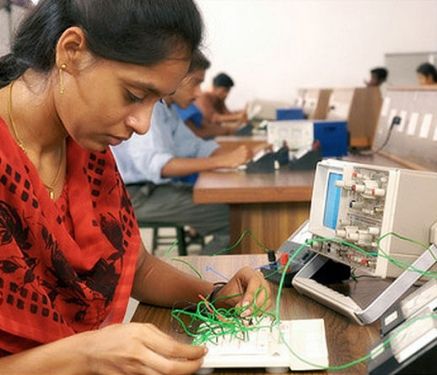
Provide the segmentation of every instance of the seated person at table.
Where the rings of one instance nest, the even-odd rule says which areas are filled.
[[[217,136],[226,135],[230,135],[235,133],[236,129],[235,127],[231,127],[221,126],[220,124],[206,121],[202,113],[196,105],[195,103],[191,103],[188,107],[184,108],[180,107],[178,104],[174,103],[173,106],[177,111],[179,115],[188,127],[192,130],[194,134],[201,138],[205,139],[209,139],[213,138]],[[205,59],[205,64],[202,68],[206,71],[210,66],[210,62]]]
[[[379,87],[383,85],[386,81],[388,77],[388,70],[382,67],[378,67],[371,70],[370,71],[370,79],[367,81],[365,81],[367,87]]]
[[[206,122],[219,124],[229,122],[233,122],[242,123],[247,122],[247,116],[246,111],[231,112],[226,106],[225,102],[234,84],[233,80],[226,73],[221,73],[214,77],[211,91],[207,92],[203,92],[201,96],[196,100],[195,104],[202,113]]]
[[[436,85],[437,83],[437,71],[436,67],[432,64],[428,63],[424,63],[420,65],[419,65],[416,71],[418,83],[421,85]]]
[[[180,108],[177,104],[173,104],[179,115],[188,127],[196,135],[201,138],[206,139],[210,139],[219,136],[231,135],[234,134],[237,128],[233,127],[222,126],[216,123],[210,123],[205,121],[202,113],[194,103],[186,108]]]
[[[202,250],[202,254],[212,254],[228,246],[229,242],[229,206],[218,204],[194,204],[192,174],[219,168],[234,168],[246,162],[251,156],[250,152],[244,145],[232,151],[224,152],[215,141],[206,141],[194,135],[187,127],[171,105],[175,103],[184,108],[193,102],[200,92],[200,87],[205,75],[205,56],[197,50],[193,57],[189,73],[184,79],[173,95],[165,97],[162,102],[156,104],[153,112],[151,130],[145,135],[135,135],[129,140],[114,148],[118,166],[131,197],[137,219],[155,222],[170,222],[193,227],[200,236],[212,235],[213,239]]]
[[[247,267],[242,268],[220,291],[211,283],[181,272],[147,252],[143,246],[129,199],[108,146],[128,138],[134,133],[144,134],[148,129],[153,106],[160,97],[173,93],[187,73],[193,52],[200,44],[202,33],[201,15],[192,0],[155,1],[99,0],[41,0],[28,14],[18,29],[10,53],[0,59],[0,373],[12,375],[123,374],[191,374],[201,366],[205,348],[180,343],[151,324],[132,323],[122,324],[130,294],[144,303],[169,307],[196,303],[215,289],[214,296],[225,303],[223,296],[236,296],[226,300],[226,306],[247,304],[246,317],[255,307],[252,303],[263,305],[263,297],[254,297],[261,286],[269,296],[268,286],[259,273]]]

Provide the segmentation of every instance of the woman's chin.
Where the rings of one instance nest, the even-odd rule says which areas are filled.
[[[91,152],[102,152],[107,150],[109,146],[109,144],[105,144],[94,142],[80,142],[76,141],[77,144],[84,149]]]

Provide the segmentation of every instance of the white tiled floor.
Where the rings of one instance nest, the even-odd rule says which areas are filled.
[[[138,305],[138,301],[130,297],[125,317],[123,322],[126,323],[130,321]],[[146,249],[150,251],[152,242],[152,229],[141,229],[141,236]],[[168,250],[168,246],[160,246],[155,253],[156,256],[162,256]],[[190,247],[189,252],[190,255],[194,255],[199,254],[200,250],[200,246],[194,246],[194,245]],[[173,235],[175,230],[170,229],[160,229],[161,233],[168,235]]]

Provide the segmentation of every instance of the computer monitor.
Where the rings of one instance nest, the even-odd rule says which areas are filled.
[[[315,238],[324,238],[328,240],[314,242],[312,247],[314,251],[334,260],[345,264],[353,268],[363,270],[373,275],[383,277],[396,277],[404,270],[388,260],[389,257],[398,261],[411,263],[426,249],[390,235],[384,238],[378,247],[377,241],[382,235],[393,232],[421,243],[428,247],[430,240],[430,227],[437,222],[437,173],[368,165],[336,160],[325,160],[318,164],[315,177],[309,223],[309,230]],[[345,241],[361,248],[364,252],[358,251],[340,242]]]

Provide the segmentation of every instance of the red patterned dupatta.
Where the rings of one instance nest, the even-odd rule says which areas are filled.
[[[17,352],[80,332],[99,328],[105,325],[122,321],[131,290],[140,240],[139,233],[133,211],[110,151],[95,153],[86,151],[70,140],[67,146],[67,175],[63,195],[55,202],[51,200],[32,163],[11,137],[6,124],[0,118],[0,355]]]

